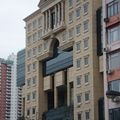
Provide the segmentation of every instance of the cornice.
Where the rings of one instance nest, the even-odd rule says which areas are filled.
[[[39,9],[37,10],[22,20],[24,20],[26,22],[33,18],[37,15],[41,13],[41,10]]]

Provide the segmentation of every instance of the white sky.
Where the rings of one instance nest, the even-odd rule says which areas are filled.
[[[7,58],[13,51],[16,55],[17,52],[25,47],[25,29],[24,31],[25,24],[23,20],[26,17],[32,13],[39,8],[37,6],[40,0],[0,0],[0,58]]]

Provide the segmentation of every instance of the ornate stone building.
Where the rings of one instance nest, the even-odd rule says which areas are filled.
[[[99,73],[99,60],[97,54],[97,49],[96,26],[96,11],[101,5],[101,0],[41,0],[38,5],[39,9],[24,19],[26,23],[26,64],[25,97],[26,95],[25,104],[25,117],[29,119],[36,120],[68,120],[66,119],[75,120],[98,120],[99,116],[98,111],[99,107],[98,102],[100,98],[104,96],[103,93],[103,83],[102,74]]]

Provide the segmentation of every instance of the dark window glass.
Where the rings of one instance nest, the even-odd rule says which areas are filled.
[[[108,4],[107,7],[107,11],[108,17],[114,16],[115,15],[119,13],[119,4],[118,0],[114,0]]]

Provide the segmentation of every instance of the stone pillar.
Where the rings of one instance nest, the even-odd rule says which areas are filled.
[[[58,90],[56,86],[56,78],[55,80],[56,77],[54,75],[54,108],[57,108],[58,106]]]
[[[49,8],[49,31],[51,28],[51,10]]]
[[[44,35],[45,29],[45,13],[43,13],[43,26],[44,24],[43,28],[44,27],[43,33]]]
[[[61,11],[60,6],[60,2],[58,5],[58,24],[60,24],[60,9]]]
[[[61,20],[62,24],[64,20],[64,5],[62,1],[61,3]]]
[[[57,5],[55,5],[55,23],[54,27],[56,27],[57,23]]]
[[[46,32],[47,30],[47,11],[45,12],[46,18]]]

